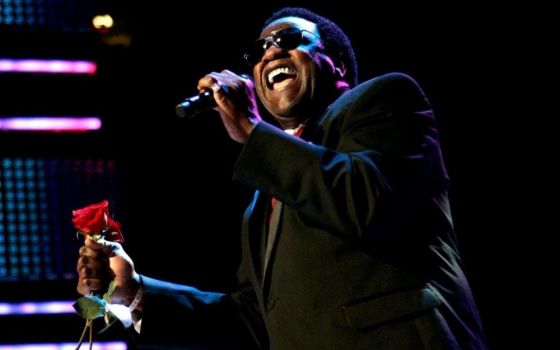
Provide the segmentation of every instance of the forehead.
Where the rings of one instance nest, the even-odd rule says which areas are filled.
[[[260,36],[261,38],[269,35],[280,30],[290,27],[292,27],[300,29],[305,30],[319,36],[316,24],[308,20],[302,18],[296,17],[284,17],[276,20],[271,23],[266,27],[262,31]]]

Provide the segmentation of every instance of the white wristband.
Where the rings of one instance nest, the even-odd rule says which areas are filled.
[[[135,310],[138,305],[141,301],[143,297],[143,286],[141,278],[140,279],[140,285],[137,292],[136,293],[134,298],[129,306],[129,309],[131,312]]]

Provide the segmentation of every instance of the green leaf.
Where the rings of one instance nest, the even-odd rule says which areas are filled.
[[[111,296],[114,292],[116,287],[116,285],[114,281],[111,281],[108,287],[108,288],[107,292],[103,295],[103,299],[107,304],[111,303]]]
[[[106,324],[106,326],[102,329],[99,332],[99,334],[103,333],[119,320],[119,318],[114,314],[110,311],[107,311],[104,315],[104,320]]]
[[[73,305],[73,306],[76,311],[82,318],[87,319],[95,319],[101,317],[105,314],[106,310],[106,302],[100,298],[92,295],[93,296],[85,296],[78,299]]]
[[[97,233],[93,234],[87,234],[88,238],[97,242],[98,241],[102,238],[103,238],[103,234]]]
[[[114,293],[116,287],[116,283],[113,281],[111,281],[108,287],[108,289],[106,293],[109,297]]]
[[[131,317],[131,313],[128,307],[121,304],[107,304],[107,311],[104,316],[105,324],[106,322],[106,327],[98,333],[102,333],[118,321],[124,329],[131,327],[133,325],[133,321]]]

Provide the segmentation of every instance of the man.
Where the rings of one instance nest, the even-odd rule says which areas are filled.
[[[333,23],[305,9],[286,8],[277,12],[266,22],[259,39],[245,57],[253,66],[254,81],[228,71],[209,74],[199,81],[198,90],[212,89],[217,109],[231,138],[245,145],[234,168],[234,179],[255,188],[255,195],[244,216],[242,235],[242,262],[239,271],[239,289],[229,294],[203,292],[190,287],[160,281],[137,274],[130,259],[118,244],[87,241],[80,251],[78,292],[88,294],[102,285],[103,255],[111,254],[110,265],[117,287],[112,301],[132,305],[137,315],[141,343],[168,347],[207,348],[314,349],[485,349],[478,313],[458,257],[447,197],[448,181],[440,152],[437,129],[430,105],[414,80],[403,74],[387,74],[356,86],[357,68],[353,52],[346,35]],[[261,121],[253,91],[280,127]]]

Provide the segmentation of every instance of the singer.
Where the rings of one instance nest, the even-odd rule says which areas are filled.
[[[390,73],[357,83],[357,65],[350,40],[337,24],[305,8],[284,8],[274,13],[265,23],[256,41],[246,50],[245,59],[252,68],[254,81],[229,70],[209,73],[198,81],[199,92],[212,91],[215,107],[230,137],[244,146],[232,172],[235,180],[255,189],[253,202],[248,206],[242,224],[242,260],[238,275],[238,289],[225,293],[209,292],[140,275],[119,243],[86,241],[80,251],[78,291],[85,296],[101,287],[103,270],[110,268],[117,287],[111,298],[128,306],[135,300],[134,315],[139,344],[151,348],[243,349],[301,350],[324,349],[351,350],[482,349],[486,349],[479,316],[458,252],[448,197],[449,181],[442,158],[434,112],[416,80],[402,73]],[[263,120],[257,102],[258,98],[274,120]]]

